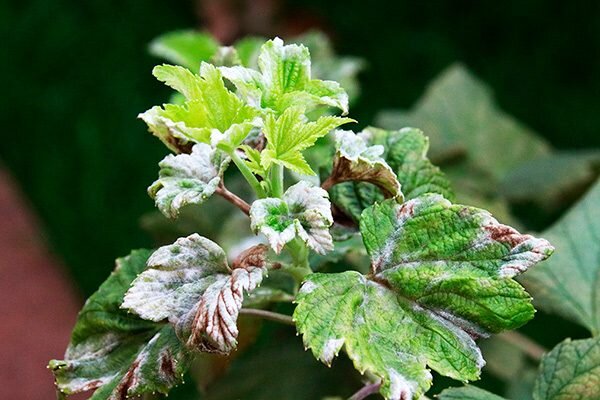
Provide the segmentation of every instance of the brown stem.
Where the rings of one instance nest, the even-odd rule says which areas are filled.
[[[378,392],[381,386],[381,382],[376,382],[378,383],[368,383],[360,389],[350,397],[349,396],[348,400],[362,400],[369,396]]]
[[[227,200],[239,208],[243,212],[247,215],[249,215],[250,209],[250,205],[245,201],[239,197],[235,194],[226,189],[222,183],[216,188],[216,193],[220,195]]]

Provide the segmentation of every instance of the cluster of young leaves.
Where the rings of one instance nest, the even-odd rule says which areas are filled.
[[[241,62],[242,49],[216,48],[217,65],[196,61],[210,52],[203,50],[179,61],[196,70],[166,64],[153,69],[155,77],[182,95],[175,103],[154,107],[140,115],[150,129],[173,153],[160,162],[159,178],[148,189],[161,213],[175,219],[186,206],[203,204],[215,192],[247,213],[251,230],[264,239],[227,254],[219,244],[194,232],[154,251],[136,252],[118,263],[116,271],[82,309],[64,360],[50,362],[60,393],[69,394],[95,389],[93,399],[121,399],[150,392],[165,393],[180,381],[190,359],[203,352],[231,353],[238,345],[238,316],[245,312],[295,324],[305,344],[317,359],[329,365],[343,348],[359,373],[366,373],[387,400],[420,399],[432,384],[431,370],[461,381],[478,380],[484,361],[476,339],[521,326],[534,316],[531,297],[514,278],[553,253],[552,244],[499,223],[485,210],[453,203],[453,195],[446,177],[427,158],[428,140],[419,129],[382,130],[371,127],[358,134],[336,129],[352,119],[328,114],[333,108],[347,114],[349,97],[339,82],[317,79],[312,75],[309,48],[275,39],[261,45],[255,64]],[[306,175],[316,175],[302,153],[332,131],[336,140],[328,177],[319,185],[303,180],[285,187],[285,171]],[[363,266],[345,265],[342,272],[314,272],[310,262],[315,256],[338,259],[360,236],[369,261]],[[251,205],[225,187],[224,173],[233,163],[254,191]],[[296,305],[292,318],[255,309],[283,297],[293,298]],[[280,292],[270,279],[281,273],[293,280],[291,292]],[[176,42],[185,49],[189,42]]]

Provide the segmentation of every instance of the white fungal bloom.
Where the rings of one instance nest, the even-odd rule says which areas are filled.
[[[324,254],[333,249],[333,241],[329,229],[333,222],[331,211],[331,205],[326,191],[307,182],[303,181],[290,187],[284,194],[282,199],[272,198],[263,199],[255,201],[250,209],[251,226],[253,230],[264,234],[275,252],[279,253],[285,245],[297,237],[306,243],[311,249],[320,254]]]

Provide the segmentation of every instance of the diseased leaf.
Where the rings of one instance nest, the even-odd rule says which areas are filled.
[[[258,61],[258,71],[241,66],[225,67],[220,68],[224,77],[232,82],[236,87],[240,96],[253,106],[262,109],[270,109],[279,114],[283,113],[288,107],[299,106],[309,111],[323,105],[339,108],[345,115],[348,111],[348,97],[345,91],[337,82],[320,80],[311,78],[311,70],[309,50],[304,45],[285,45],[281,39],[276,38],[267,42],[262,46]]]
[[[334,183],[339,183],[349,181],[361,181],[368,182],[380,188],[387,197],[401,196],[400,185],[395,174],[385,160],[381,157],[384,152],[384,147],[380,145],[368,146],[364,138],[350,131],[337,130],[336,133],[336,152],[333,164],[333,169],[328,180]]]
[[[202,61],[208,61],[215,53],[219,47],[219,43],[210,34],[189,30],[170,32],[160,36],[152,41],[149,48],[152,55],[163,58],[172,63],[184,66],[192,71],[198,71]]]
[[[441,400],[505,400],[501,397],[479,388],[472,386],[468,385],[463,387],[457,387],[446,389],[439,394],[438,397]]]
[[[443,375],[463,381],[477,379],[484,361],[474,339],[504,330],[517,328],[533,317],[534,310],[528,293],[511,278],[552,254],[552,246],[545,240],[522,234],[507,226],[499,224],[488,212],[474,208],[452,204],[439,195],[428,194],[400,205],[391,200],[364,210],[360,225],[364,243],[371,259],[371,272],[368,276],[352,271],[335,274],[311,274],[305,281],[298,296],[294,319],[307,347],[311,348],[315,357],[328,364],[343,346],[359,371],[369,371],[383,380],[381,392],[387,399],[418,399],[429,387],[432,379],[427,366]]]
[[[582,200],[578,203],[560,220],[543,234],[557,247],[556,256],[523,276],[522,282],[534,295],[536,305],[549,312],[555,312],[584,326],[595,336],[600,334],[600,277],[600,180],[588,192]]]
[[[333,222],[330,203],[327,192],[319,187],[315,187],[304,180],[290,187],[283,195],[282,199],[274,198],[261,199],[254,202],[250,210],[251,227],[256,233],[261,232],[267,237],[271,246],[276,253],[280,253],[284,246],[297,237],[306,243],[311,249],[320,254],[324,254],[333,249],[333,243],[329,228]]]
[[[368,146],[385,149],[381,156],[394,172],[401,185],[403,197],[408,200],[427,193],[438,193],[451,200],[454,196],[449,182],[441,171],[427,159],[428,139],[420,130],[412,128],[406,128],[396,131],[390,131],[374,128],[367,128],[358,135]],[[354,220],[358,221],[363,210],[376,202],[382,201],[385,196],[371,184],[362,182],[336,184],[331,190],[331,196],[333,203]]]
[[[446,69],[429,86],[426,92],[410,112],[383,112],[377,119],[377,124],[389,129],[397,129],[407,126],[417,127],[427,132],[432,144],[431,155],[433,159],[447,159],[462,155],[466,157],[466,162],[486,172],[496,179],[503,177],[510,169],[522,162],[528,161],[548,153],[550,149],[546,142],[497,107],[489,89],[461,65],[457,64]]]
[[[229,157],[219,150],[213,149],[208,145],[200,143],[193,146],[191,154],[167,155],[159,164],[160,170],[158,179],[147,189],[150,196],[154,198],[158,208],[167,217],[176,218],[183,206],[190,204],[201,204],[215,192],[230,161]]]
[[[567,339],[558,345],[542,358],[538,377],[535,383],[533,400],[590,400],[600,398],[600,338],[588,339],[571,341],[571,339]]]
[[[301,174],[314,175],[314,173],[300,152],[313,145],[317,139],[324,136],[332,130],[354,120],[347,118],[328,116],[321,117],[315,121],[309,122],[304,115],[305,110],[299,107],[293,107],[285,110],[281,116],[268,115],[265,122],[264,133],[268,144],[261,154],[261,163],[264,168],[268,168],[273,164],[279,164]]]
[[[67,395],[97,389],[90,399],[97,400],[123,400],[130,397],[153,392],[167,393],[170,388],[180,382],[188,364],[188,354],[170,326],[143,320],[129,314],[119,308],[125,292],[137,274],[142,271],[151,252],[147,250],[136,250],[126,257],[117,260],[117,266],[114,272],[88,300],[79,315],[64,360],[52,360],[49,365],[55,376],[58,390]]]
[[[240,256],[233,264],[232,269],[228,266],[225,253],[217,244],[195,233],[185,238],[180,238],[173,244],[159,248],[148,260],[148,269],[138,276],[125,296],[122,307],[133,311],[144,319],[155,321],[167,320],[176,328],[178,336],[184,340],[189,347],[201,350],[227,353],[235,348],[238,331],[236,324],[239,311],[242,306],[244,292],[250,292],[259,285],[266,271],[265,264],[265,245],[259,245],[251,248]]]
[[[230,151],[241,143],[252,127],[258,124],[257,120],[258,114],[253,108],[247,105],[233,93],[226,88],[220,72],[210,64],[202,63],[200,70],[200,76],[194,74],[185,68],[177,66],[165,65],[155,67],[153,73],[160,80],[185,96],[186,100],[181,104],[167,104],[162,107],[156,106],[138,116],[148,124],[152,133],[158,137],[172,150],[176,152],[181,152],[180,141],[184,145],[189,142],[202,143],[208,143],[214,146],[222,146],[223,150]]]

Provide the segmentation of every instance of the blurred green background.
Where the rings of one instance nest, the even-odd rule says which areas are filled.
[[[2,130],[0,160],[16,178],[43,223],[48,242],[68,266],[83,294],[90,295],[113,267],[113,258],[128,253],[131,248],[151,245],[151,239],[140,228],[139,217],[154,208],[145,190],[157,174],[156,164],[167,152],[135,115],[168,99],[169,90],[156,82],[150,74],[152,66],[160,62],[147,54],[149,40],[167,31],[184,28],[210,28],[228,41],[247,33],[288,36],[315,26],[329,33],[339,54],[362,56],[369,64],[361,76],[362,95],[351,111],[351,116],[367,124],[381,108],[409,108],[423,91],[425,85],[449,64],[460,60],[495,91],[500,107],[534,129],[559,149],[600,147],[600,2],[582,2],[578,4],[537,0],[496,2],[480,1],[288,1],[224,2],[237,17],[223,20],[215,1],[122,1],[13,0],[0,3],[1,74],[4,87],[0,114]]]

